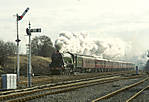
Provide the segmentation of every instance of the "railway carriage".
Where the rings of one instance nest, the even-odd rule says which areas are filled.
[[[105,65],[104,72],[108,72],[109,71],[111,62],[108,60],[105,62]]]
[[[82,70],[81,69],[83,66],[83,58],[80,56],[75,54],[75,60],[74,58],[75,62],[74,65],[76,73],[77,72],[81,72]]]
[[[95,70],[95,58],[84,56],[86,57],[82,57],[83,59],[83,67],[82,68],[83,72],[94,72]]]
[[[119,66],[118,62],[115,62],[114,60],[113,65],[113,71],[118,71]]]
[[[105,64],[106,60],[97,58],[95,60],[95,68],[96,68],[98,72],[103,72],[105,67]]]

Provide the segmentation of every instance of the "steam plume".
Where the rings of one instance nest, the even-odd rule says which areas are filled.
[[[55,42],[55,45],[60,46],[61,46],[61,50],[59,51],[64,52],[69,51],[75,53],[83,54],[87,55],[100,56],[102,58],[111,59],[113,60],[120,59],[126,55],[126,54],[125,50],[130,48],[130,45],[127,43],[118,38],[104,38],[93,39],[89,38],[87,34],[83,33],[75,33],[67,32],[63,32],[61,33],[60,33],[58,38]]]

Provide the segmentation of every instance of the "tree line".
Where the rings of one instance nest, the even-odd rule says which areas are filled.
[[[32,53],[31,51],[32,55],[39,56],[47,57],[51,57],[52,53],[55,51],[55,47],[54,49],[53,44],[51,40],[48,36],[42,35],[44,36],[39,36],[32,39],[31,47],[32,51]],[[16,49],[17,47],[15,42],[5,42],[2,40],[0,40],[0,66],[4,67],[5,65],[5,63],[8,58],[8,56],[15,56],[16,54]]]
[[[47,57],[51,57],[51,56],[55,49],[53,46],[53,44],[50,38],[44,35],[45,36],[36,36],[36,37],[32,39],[31,47],[32,55],[39,56]]]
[[[5,65],[5,61],[9,58],[7,57],[10,56],[15,55],[16,51],[16,47],[15,43],[11,42],[5,42],[2,40],[0,40],[0,66],[4,66]]]

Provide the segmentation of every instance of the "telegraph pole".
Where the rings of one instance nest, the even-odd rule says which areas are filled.
[[[18,23],[18,21],[20,21],[22,19],[29,9],[28,7],[22,14],[20,17],[17,13],[16,15],[16,19],[17,29],[17,39],[15,40],[17,43],[17,82],[19,82],[20,78],[20,65],[19,52],[19,43],[21,40],[19,38]]]
[[[32,83],[31,85],[32,82],[31,77],[32,72],[31,59],[31,33],[34,32],[41,32],[41,28],[31,29],[31,25],[29,21],[29,26],[26,30],[26,32],[29,37],[29,40],[28,49],[29,47],[28,52],[28,70],[27,74],[28,78],[28,87],[31,87]]]

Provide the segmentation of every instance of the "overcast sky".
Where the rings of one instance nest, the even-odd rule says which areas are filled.
[[[63,31],[76,32],[88,32],[88,35],[92,38],[97,38],[101,36],[109,37],[117,37],[129,42],[130,40],[137,49],[141,48],[142,50],[149,49],[148,39],[149,39],[149,0],[0,0],[0,39],[6,41],[16,41],[16,18],[15,16],[17,12],[20,16],[28,6],[30,9],[23,19],[19,23],[19,35],[21,40],[21,46],[23,46],[27,43],[27,38],[25,30],[28,26],[29,20],[31,23],[31,28],[42,28],[42,33],[34,34],[32,36],[39,35],[46,35],[50,37],[54,41],[58,36],[59,32]]]

